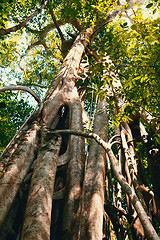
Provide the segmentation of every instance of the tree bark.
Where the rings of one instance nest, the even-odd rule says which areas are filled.
[[[55,178],[57,166],[57,161],[61,143],[61,138],[54,137],[53,139],[47,141],[47,139],[43,142],[38,154],[38,156],[34,164],[33,174],[32,177],[30,189],[27,202],[26,211],[24,219],[25,219],[23,227],[21,239],[24,240],[36,239],[39,240],[46,239],[50,240],[51,212]]]
[[[53,83],[45,98],[42,111],[42,118],[40,122],[41,126],[41,136],[42,148],[39,153],[37,160],[37,166],[33,175],[26,213],[25,221],[23,229],[22,239],[33,239],[38,229],[38,240],[45,236],[48,240],[50,237],[49,227],[50,229],[51,200],[53,193],[53,187],[57,164],[52,166],[53,170],[50,174],[52,175],[52,179],[49,183],[42,181],[45,175],[47,179],[45,168],[41,164],[47,161],[46,166],[51,159],[49,158],[55,158],[55,153],[52,155],[53,148],[50,146],[50,142],[46,142],[46,137],[51,135],[49,133],[51,129],[63,128],[65,119],[61,119],[63,114],[62,109],[69,108],[69,127],[75,129],[83,129],[82,122],[82,107],[79,99],[77,90],[75,87],[75,82],[78,77],[77,73],[83,52],[87,44],[92,33],[92,29],[87,29],[85,32],[80,34],[75,41],[69,53],[66,57],[61,69],[55,79],[55,83]],[[82,183],[84,156],[84,139],[76,136],[71,136],[67,149],[69,150],[68,171],[68,176],[66,186],[65,210],[64,214],[63,231],[63,239],[72,239],[74,232],[71,227],[74,226],[75,218],[78,209]],[[44,209],[44,197],[47,196],[48,206],[45,213],[41,210]],[[40,223],[43,219],[43,222],[48,221],[48,225],[42,227]],[[45,188],[49,190],[45,194]],[[43,187],[41,190],[40,186],[40,182]],[[49,166],[47,171],[51,171]],[[34,223],[32,228],[30,223]],[[45,149],[43,146],[45,143]],[[53,157],[47,157],[51,155]],[[50,194],[48,193],[50,189]],[[35,215],[36,210],[36,217]]]
[[[69,156],[68,163],[67,172],[66,187],[65,206],[64,214],[63,219],[63,238],[61,239],[68,239],[68,240],[72,239],[76,239],[78,238],[74,235],[77,235],[77,228],[76,230],[77,221],[80,221],[78,212],[79,204],[81,196],[83,176],[84,171],[85,153],[85,148],[84,139],[80,137],[76,136],[71,136],[69,140],[68,147],[68,152]],[[69,114],[70,118],[70,122],[69,125],[70,129],[78,130],[79,129],[83,130],[82,117],[82,107],[81,102],[80,102],[78,98],[69,104],[70,110]]]
[[[8,212],[17,193],[20,185],[25,177],[35,157],[35,153],[37,145],[37,133],[39,129],[39,126],[37,122],[36,122],[32,125],[31,129],[26,132],[18,147],[15,151],[10,161],[10,165],[7,167],[6,171],[2,176],[0,180],[0,186],[1,184],[0,193],[0,226],[1,226],[5,219]]]
[[[115,157],[111,148],[111,144],[106,142],[97,135],[98,134],[92,133],[87,133],[78,131],[70,130],[59,130],[55,131],[55,134],[64,134],[64,133],[68,134],[72,134],[85,137],[92,138],[103,147],[108,155],[109,158],[112,165],[112,168],[114,175],[121,185],[125,193],[129,196],[131,203],[134,207],[139,217],[144,229],[146,236],[150,239],[158,240],[159,238],[148,217],[137,196],[134,191],[127,182],[123,175],[122,174],[119,168],[116,157]]]
[[[80,226],[80,231],[78,239],[82,240],[85,239],[91,240],[102,239],[103,235],[103,224],[104,202],[104,188],[105,178],[106,154],[103,148],[92,139],[87,162],[86,160],[86,165],[85,170],[82,196]],[[108,114],[106,108],[107,105],[105,101],[98,103],[97,111],[94,124],[94,132],[99,134],[102,139],[106,142],[108,130]]]

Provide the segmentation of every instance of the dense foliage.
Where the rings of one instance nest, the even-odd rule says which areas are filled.
[[[2,151],[4,150],[6,145],[10,142],[12,138],[18,130],[24,121],[24,120],[30,113],[32,109],[24,100],[23,98],[18,101],[17,98],[17,94],[11,93],[1,93],[0,96],[0,151]]]
[[[90,47],[90,50],[95,51],[102,64],[94,65],[93,58],[91,69],[92,75],[100,75],[106,67],[103,63],[103,59],[107,52],[114,64],[111,68],[119,74],[123,88],[123,93],[129,102],[138,110],[140,107],[150,112],[154,117],[159,118],[159,77],[160,67],[159,54],[160,50],[159,43],[159,31],[160,21],[158,17],[159,9],[159,2],[155,1],[140,3],[132,10],[128,13],[123,13],[108,24],[107,27],[102,29]],[[33,89],[41,94],[44,92],[44,88],[48,87],[62,62],[60,47],[60,41],[58,32],[53,26],[51,16],[46,8],[42,13],[34,17],[27,24],[25,29],[21,28],[18,32],[13,32],[1,41],[1,66],[5,67],[10,66],[12,70],[13,78],[15,74],[18,83],[23,83],[27,86],[34,86]],[[54,12],[58,19],[62,19],[62,23],[66,21],[70,23],[71,19],[79,18],[84,26],[94,25],[95,20],[101,22],[100,18],[103,14],[113,10],[116,6],[114,1],[85,1],[87,2],[79,1],[62,1],[60,7],[58,1],[48,2],[48,7],[52,4],[55,10]],[[34,4],[30,1],[5,1],[1,7],[1,28],[10,27],[15,25],[25,20],[27,16],[40,7],[40,3]],[[110,79],[100,79],[100,77],[86,80],[85,83],[78,81],[77,86],[84,85],[85,88],[89,87],[89,89],[95,88],[97,94],[102,95],[101,87],[110,82]],[[70,39],[68,33],[77,34],[77,29],[70,24],[66,24],[63,28],[65,38]],[[44,87],[41,91],[39,86]],[[106,13],[106,22],[108,16]]]

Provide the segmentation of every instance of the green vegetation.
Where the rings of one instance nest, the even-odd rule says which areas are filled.
[[[18,101],[17,99],[18,95],[14,93],[0,93],[0,151],[3,151],[12,138],[20,127],[24,121],[24,120],[31,111],[33,109],[22,99]]]

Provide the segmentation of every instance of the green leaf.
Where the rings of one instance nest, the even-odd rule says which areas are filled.
[[[151,8],[153,5],[153,3],[149,3],[146,7],[147,8]]]
[[[78,87],[83,83],[82,79],[79,79],[76,83],[75,85]]]
[[[155,139],[158,144],[160,144],[160,138],[156,136]]]
[[[88,84],[88,79],[85,79],[84,84],[84,89],[86,89]]]
[[[132,25],[131,28],[133,30],[137,30],[137,25]]]
[[[156,8],[153,10],[153,14],[155,14],[157,10]]]
[[[100,101],[102,102],[104,98],[104,97],[101,93],[99,96]]]

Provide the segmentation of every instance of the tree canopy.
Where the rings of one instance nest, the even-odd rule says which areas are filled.
[[[43,96],[44,89],[39,87],[47,88],[51,82],[62,62],[61,54],[63,49],[63,46],[61,50],[61,40],[50,13],[50,8],[54,8],[54,15],[57,20],[58,25],[63,25],[63,35],[66,40],[72,39],[71,35],[76,35],[80,29],[90,26],[95,27],[95,34],[96,36],[88,50],[91,52],[96,52],[99,64],[94,65],[92,60],[92,76],[83,83],[80,79],[77,84],[79,86],[83,84],[87,87],[95,89],[100,96],[109,94],[100,90],[102,86],[109,82],[109,78],[99,80],[94,77],[100,75],[107,66],[103,63],[107,52],[113,62],[112,69],[118,72],[125,96],[131,104],[138,109],[142,108],[159,118],[159,41],[159,20],[158,16],[159,10],[159,5],[158,1],[145,1],[143,4],[142,1],[137,2],[133,9],[127,2],[121,5],[118,1],[73,1],[64,1],[59,2],[55,1],[49,1],[45,3],[28,1],[5,1],[1,7],[1,27],[0,34],[2,39],[1,44],[1,67],[11,66],[13,74],[21,85],[31,86]],[[114,20],[106,21],[112,13]],[[6,33],[3,28],[11,30]],[[19,23],[19,30],[16,28]],[[125,9],[129,8],[128,13]],[[43,9],[46,3],[47,7]]]

